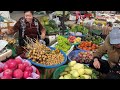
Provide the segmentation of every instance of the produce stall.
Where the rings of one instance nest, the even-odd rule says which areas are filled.
[[[99,47],[99,46],[103,45],[105,38],[102,37],[102,35],[108,35],[111,30],[112,26],[111,28],[104,29],[104,27],[107,27],[107,22],[111,20],[113,27],[117,26],[114,21],[116,20],[114,16],[108,16],[99,14],[99,16],[97,15],[93,16],[92,19],[87,17],[76,19],[76,16],[73,15],[73,12],[69,11],[56,11],[49,14],[50,15],[45,14],[41,16],[38,18],[42,25],[45,27],[46,31],[46,36],[49,38],[50,42],[49,46],[43,45],[45,44],[40,43],[38,39],[32,39],[28,37],[23,41],[25,41],[24,52],[22,55],[17,55],[16,50],[17,45],[18,47],[18,38],[15,37],[15,35],[9,35],[9,33],[3,33],[6,32],[3,28],[6,29],[3,26],[0,30],[0,62],[0,79],[98,79],[101,77],[101,73],[90,67],[89,68],[89,64],[93,59],[93,55]],[[101,59],[106,60],[109,58],[106,53]],[[10,32],[12,26],[15,24],[11,24],[13,25],[11,26],[6,27]],[[40,14],[41,13],[35,12],[36,14]],[[107,32],[106,34],[105,29]],[[8,72],[10,73],[5,73]]]

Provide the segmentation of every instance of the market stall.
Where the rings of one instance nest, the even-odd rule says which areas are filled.
[[[93,53],[95,53],[101,45],[103,45],[105,38],[102,37],[102,35],[106,35],[106,37],[114,26],[119,27],[115,23],[115,21],[120,19],[116,19],[116,16],[111,16],[107,14],[98,14],[94,16],[89,12],[90,16],[85,15],[87,16],[86,17],[82,18],[80,18],[79,14],[78,17],[70,11],[54,11],[48,15],[46,14],[39,17],[38,18],[41,23],[45,28],[46,30],[46,34],[50,41],[50,44],[47,46],[41,43],[40,43],[38,39],[32,39],[28,37],[24,40],[25,44],[24,48],[24,52],[21,57],[21,55],[17,55],[16,50],[17,45],[18,47],[18,41],[16,37],[15,39],[15,35],[9,36],[6,32],[7,30],[11,30],[10,28],[15,25],[14,24],[10,25],[8,24],[12,22],[7,23],[8,27],[2,26],[1,27],[0,34],[1,36],[0,41],[1,39],[0,46],[0,78],[3,79],[100,79],[102,75],[103,74],[98,71],[97,71],[89,66],[91,61],[93,60]],[[108,60],[108,56],[106,52],[101,58],[103,60]],[[110,27],[106,23],[110,22],[114,25]],[[6,75],[7,70],[10,72],[9,75]],[[6,28],[8,29],[6,30],[2,30]],[[41,14],[37,12],[36,12],[34,13]],[[5,54],[8,53],[9,51],[9,54]],[[4,23],[6,22],[1,22]]]

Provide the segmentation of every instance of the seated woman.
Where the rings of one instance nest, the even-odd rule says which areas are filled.
[[[45,41],[46,45],[50,44],[49,43],[49,39],[45,38],[46,34],[46,30],[45,29],[41,24],[38,19],[37,20],[34,16],[33,18],[33,11],[24,11],[24,17],[21,17],[14,26],[13,29],[14,34],[15,32],[19,31],[19,40],[18,38],[19,42],[19,48],[18,46],[17,51],[18,53],[16,54],[21,54],[23,50],[22,46],[26,45],[25,44],[24,39],[26,39],[26,36],[31,38],[35,38],[41,40],[41,39]]]

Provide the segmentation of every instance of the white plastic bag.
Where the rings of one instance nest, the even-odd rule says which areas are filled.
[[[39,40],[40,43],[45,45],[47,43],[43,40]]]

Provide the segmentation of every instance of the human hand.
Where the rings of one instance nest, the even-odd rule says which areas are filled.
[[[93,64],[93,65],[96,69],[100,69],[100,63],[97,58],[95,58]]]
[[[41,35],[41,39],[45,39],[45,34],[43,32]]]

